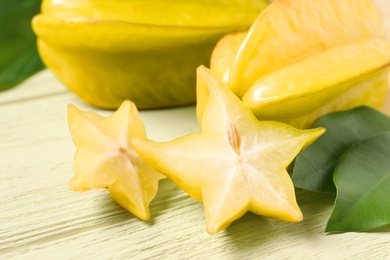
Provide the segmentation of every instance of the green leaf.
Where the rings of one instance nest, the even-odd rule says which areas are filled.
[[[40,12],[40,8],[41,0],[0,0],[0,85],[0,91],[10,88],[18,84],[28,77],[44,68],[44,66],[38,54],[36,44],[36,37],[33,32],[31,26],[31,21],[32,17]]]
[[[370,137],[386,131],[390,131],[390,118],[384,114],[372,108],[362,106],[347,111],[332,113],[321,118],[315,125],[315,127],[322,126],[328,130],[318,140],[298,155],[294,165],[292,178],[295,186],[304,189],[319,192],[332,193],[336,193],[336,188],[333,181],[333,172],[340,156],[350,147]]]
[[[337,189],[337,195],[335,205],[333,211],[326,228],[326,232],[364,231],[376,229],[384,226],[390,223],[390,132],[385,132],[368,139],[347,150],[340,159],[336,167],[334,175],[334,179]]]

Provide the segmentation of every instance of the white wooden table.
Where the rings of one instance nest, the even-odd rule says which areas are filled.
[[[66,186],[73,175],[72,164],[75,148],[71,140],[67,124],[66,107],[70,102],[85,110],[92,110],[107,116],[111,111],[97,110],[85,104],[63,86],[50,71],[44,70],[17,87],[0,94],[0,259],[201,259],[390,259],[390,226],[377,232],[363,233],[324,234],[324,229],[332,208],[334,196],[297,190],[297,199],[305,218],[301,223],[295,224],[271,221],[249,213],[234,223],[226,230],[214,236],[208,235],[205,229],[205,218],[201,204],[190,198],[169,180],[163,180],[160,184],[160,190],[151,205],[152,219],[145,223],[128,213],[116,204],[105,190],[95,190],[84,193],[74,193]],[[158,141],[168,140],[198,130],[194,106],[185,108],[142,112],[149,138]],[[376,0],[385,14],[390,33],[390,2],[386,0]]]

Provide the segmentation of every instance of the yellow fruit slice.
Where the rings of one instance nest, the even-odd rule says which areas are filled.
[[[144,160],[165,174],[193,198],[203,202],[206,218],[208,233],[214,234],[222,230],[248,211],[272,218],[292,222],[296,222],[302,220],[302,214],[296,202],[294,188],[286,168],[298,153],[317,138],[324,132],[323,128],[300,130],[279,122],[271,121],[258,121],[251,111],[225,86],[208,70],[204,66],[197,69],[199,76],[207,85],[209,93],[202,117],[201,132],[188,135],[168,142],[158,143],[141,138],[133,137],[132,142],[133,147]]]
[[[258,79],[245,94],[242,101],[249,106],[258,118],[278,119],[305,115],[311,117],[310,113],[338,98],[341,94],[352,88],[359,93],[359,82],[370,81],[371,79],[390,65],[390,41],[378,40],[368,40],[360,42],[338,46],[310,56]],[[379,87],[371,88],[371,93],[365,93],[365,104],[380,107],[383,103],[388,85],[386,79]],[[345,108],[362,105],[357,94],[338,100],[338,106]]]
[[[70,188],[75,191],[83,191],[95,188],[107,188],[115,201],[134,215],[141,219],[146,220],[150,218],[149,205],[150,201],[155,197],[158,187],[158,181],[166,176],[156,171],[142,160],[132,148],[130,144],[130,138],[135,136],[140,137],[145,137],[144,127],[135,105],[126,100],[114,114],[106,118],[100,116],[92,112],[85,112],[78,110],[76,106],[72,105],[68,105],[68,119],[70,132],[73,140],[77,148],[74,160],[74,171],[75,175],[70,182]]]
[[[276,0],[261,13],[252,26],[231,67],[229,75],[229,85],[238,96],[242,97],[255,81],[259,78],[292,63],[297,62],[301,59],[332,47],[374,38],[383,39],[387,37],[385,28],[382,21],[380,12],[373,4],[371,0],[310,0]]]

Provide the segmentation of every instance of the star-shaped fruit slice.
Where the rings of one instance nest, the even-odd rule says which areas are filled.
[[[294,187],[286,168],[299,152],[315,140],[324,132],[323,128],[300,130],[284,123],[269,121],[258,121],[251,111],[216,77],[206,67],[198,67],[198,80],[203,80],[209,92],[203,91],[199,98],[206,99],[206,104],[201,102],[204,109],[202,115],[201,132],[181,137],[168,142],[157,143],[143,138],[133,138],[132,143],[136,151],[144,160],[171,179],[188,194],[195,199],[203,202],[206,218],[208,233],[214,234],[222,230],[248,211],[271,218],[291,222],[296,222],[302,220],[302,214],[296,202]]]
[[[157,171],[142,160],[133,149],[130,144],[130,138],[135,137],[146,138],[144,126],[138,113],[137,109],[133,103],[129,101],[124,101],[118,110],[109,117],[103,117],[93,112],[85,111],[80,111],[75,105],[68,105],[68,120],[70,132],[73,140],[77,148],[74,159],[74,171],[75,175],[70,182],[70,188],[75,191],[83,191],[95,188],[108,188],[110,194],[117,203],[136,216],[141,219],[146,220],[150,218],[149,205],[151,201],[157,193],[159,180],[166,177]]]

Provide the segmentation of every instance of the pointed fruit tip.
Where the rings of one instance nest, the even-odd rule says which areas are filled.
[[[127,190],[119,189],[115,188],[115,184],[114,186],[108,185],[108,190],[113,200],[124,209],[136,217],[144,221],[146,221],[150,218],[149,203],[144,203],[144,201],[141,202],[139,199],[138,202],[135,202],[129,197],[134,196]],[[122,181],[120,180],[119,179],[118,183]],[[137,198],[140,199],[142,198]]]
[[[139,213],[135,214],[137,218],[138,217],[140,219],[144,221],[146,221],[150,219],[150,213],[148,209],[146,209],[142,212],[137,212]]]
[[[202,74],[207,73],[207,72],[209,69],[203,65],[199,65],[201,66],[198,66],[196,70],[198,71],[196,72]]]
[[[136,105],[130,100],[124,100],[121,104],[119,108],[117,109],[127,109],[131,110],[136,109],[137,111]]]
[[[68,110],[69,109],[77,108],[76,107],[74,104],[70,103],[67,105]]]
[[[208,68],[203,65],[200,65],[197,69],[197,75],[199,76],[205,81],[208,88],[209,89],[210,89],[210,85],[215,85],[222,84],[222,83],[218,77]]]
[[[324,127],[317,127],[315,128],[302,130],[306,132],[305,133],[307,137],[304,145],[302,148],[303,151],[305,149],[319,138],[326,132],[326,128]]]
[[[76,113],[78,113],[80,111],[77,107],[76,105],[72,104],[68,104],[67,107],[68,116],[73,115]]]
[[[292,223],[297,223],[302,221],[303,219],[303,215],[298,205],[294,205],[296,206],[289,207],[289,209],[278,215],[278,217],[275,216],[270,218],[276,219],[287,222]]]
[[[215,235],[223,230],[222,229],[222,228],[219,227],[214,225],[207,225],[206,228],[207,233],[210,235]]]
[[[70,126],[72,126],[78,117],[82,116],[84,112],[79,109],[76,105],[72,104],[68,104],[67,109],[67,114],[68,124],[71,129],[72,127]]]
[[[324,127],[315,127],[317,128],[308,129],[308,131],[310,131],[309,135],[311,136],[313,140],[317,139],[318,138],[326,132],[326,128]]]
[[[77,192],[82,192],[88,190],[89,190],[77,176],[74,176],[70,181],[68,185],[68,186],[72,191]]]
[[[292,221],[290,222],[294,223],[301,222],[303,219],[303,215],[300,209],[299,209],[295,212],[294,213],[292,217]]]
[[[206,218],[206,229],[207,233],[211,235],[215,235],[215,234],[219,233],[229,227],[232,223],[233,222],[219,221],[217,220],[219,219],[210,220],[212,219],[208,220]]]
[[[316,127],[318,128],[314,128],[313,131],[313,141],[317,139],[321,136],[326,132],[326,128],[324,127]]]
[[[125,201],[118,201],[114,198],[115,201],[125,209],[136,217],[140,219],[141,220],[146,221],[150,219],[150,212],[148,206],[145,205],[145,208],[137,206],[139,207],[130,206],[122,204]]]

